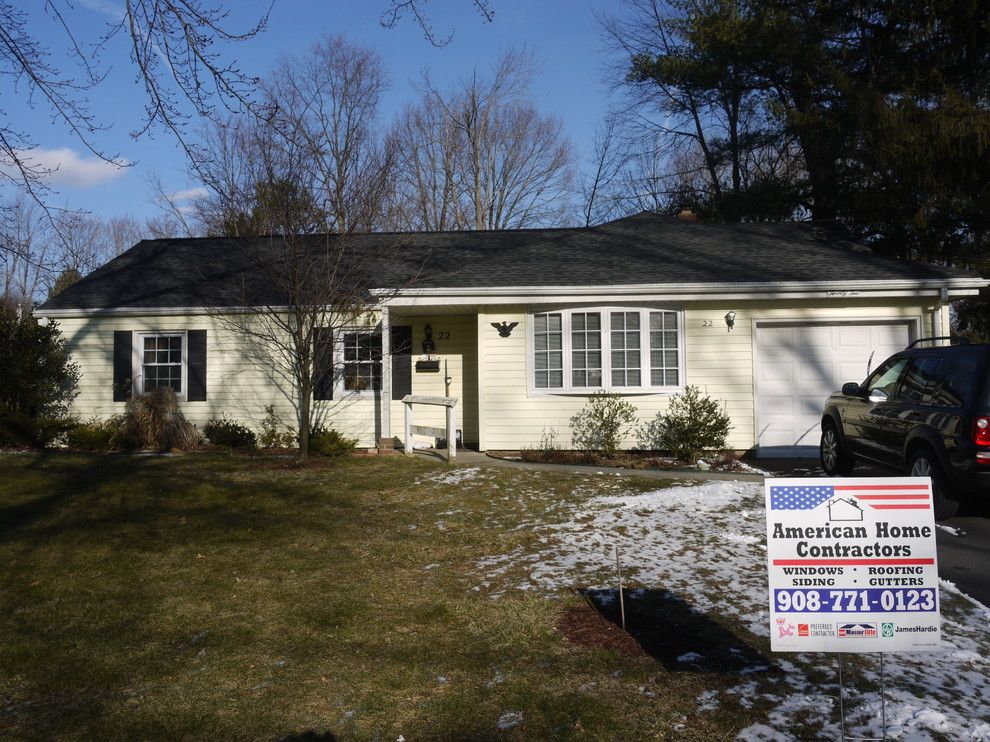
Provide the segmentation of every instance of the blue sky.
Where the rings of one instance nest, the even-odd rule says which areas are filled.
[[[388,0],[276,0],[266,32],[229,50],[243,71],[264,76],[281,55],[301,53],[323,34],[343,33],[351,40],[379,51],[393,82],[382,108],[383,123],[388,123],[402,106],[416,97],[414,86],[425,66],[440,86],[452,83],[476,66],[486,70],[506,48],[526,44],[534,50],[542,65],[530,93],[539,110],[560,116],[580,158],[590,151],[594,128],[608,108],[608,87],[604,70],[608,62],[595,14],[618,6],[606,0],[490,0],[496,16],[493,23],[484,23],[470,0],[433,0],[426,5],[438,36],[453,32],[453,41],[442,49],[431,46],[411,18],[391,30],[382,28],[378,20]],[[155,212],[148,196],[147,177],[156,172],[170,190],[181,191],[195,185],[187,181],[181,152],[171,137],[160,130],[135,140],[128,134],[139,125],[144,99],[120,37],[107,51],[102,62],[111,69],[105,81],[89,95],[93,114],[112,128],[97,137],[99,144],[108,152],[137,164],[119,171],[96,164],[64,127],[54,123],[44,105],[29,106],[21,88],[15,96],[4,90],[4,107],[14,123],[30,131],[38,145],[48,151],[48,161],[62,163],[57,179],[57,204],[86,209],[104,218],[128,213],[141,219]],[[113,0],[76,0],[70,16],[79,39],[96,39],[118,6]],[[65,44],[50,18],[33,9],[38,21],[31,23],[41,42],[52,49],[55,62]],[[268,4],[246,1],[225,3],[235,9],[230,19],[236,28],[246,28]]]

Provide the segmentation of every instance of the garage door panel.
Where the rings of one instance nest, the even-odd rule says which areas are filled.
[[[817,447],[821,412],[828,396],[848,381],[862,381],[867,375],[867,367],[874,369],[888,356],[904,348],[909,341],[910,334],[908,322],[846,323],[797,323],[784,325],[758,326],[756,332],[756,370],[757,388],[756,411],[759,455],[809,455]]]

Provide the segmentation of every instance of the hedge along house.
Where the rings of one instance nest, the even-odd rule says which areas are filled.
[[[835,224],[707,224],[645,213],[589,228],[352,236],[356,250],[396,240],[407,263],[383,265],[370,284],[368,311],[352,326],[337,328],[332,338],[334,364],[325,368],[313,402],[317,418],[372,448],[380,438],[403,437],[403,396],[411,394],[456,396],[456,424],[466,445],[482,450],[534,448],[551,429],[562,447],[570,446],[570,417],[583,407],[589,394],[602,388],[630,398],[645,421],[666,408],[670,397],[691,383],[724,403],[733,423],[728,446],[773,455],[807,453],[818,441],[820,414],[825,397],[845,381],[864,379],[869,369],[916,338],[949,334],[949,302],[976,293],[990,282],[953,269],[884,258],[847,239]],[[197,425],[223,414],[257,429],[268,404],[288,426],[296,421],[290,378],[224,320],[258,311],[251,293],[264,291],[265,276],[247,275],[239,259],[244,241],[208,238],[144,241],[41,306],[36,314],[58,321],[83,372],[75,410],[82,418],[119,414],[128,395],[166,384],[177,389],[185,415]],[[416,408],[415,425],[442,426],[442,408]],[[240,300],[220,301],[220,284],[240,286]]]

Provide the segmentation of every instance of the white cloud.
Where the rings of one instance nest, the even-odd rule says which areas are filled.
[[[107,161],[95,156],[85,156],[68,147],[58,148],[38,147],[30,150],[22,150],[18,154],[24,163],[34,169],[48,171],[45,179],[56,185],[65,185],[82,188],[87,188],[122,176],[128,163],[124,160]]]
[[[124,17],[125,13],[124,8],[114,3],[103,0],[80,0],[80,4],[89,9],[103,14],[115,19],[120,19]]]
[[[175,191],[170,195],[170,199],[175,202],[187,201],[193,199],[205,196],[208,194],[207,189],[202,187],[195,187],[187,189]]]

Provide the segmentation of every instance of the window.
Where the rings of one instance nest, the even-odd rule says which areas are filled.
[[[918,357],[912,360],[906,372],[897,398],[907,402],[923,402],[930,405],[931,391],[926,392],[936,379],[937,368],[941,362],[940,358],[932,356]]]
[[[603,389],[646,391],[679,387],[681,380],[680,313],[671,309],[589,308],[532,314],[532,386],[534,390],[573,392]]]
[[[381,391],[382,373],[382,351],[381,334],[373,331],[351,331],[343,333],[343,387],[346,392]]]
[[[534,354],[535,386],[540,389],[553,388],[559,388],[563,386],[563,348],[562,313],[549,313],[534,316]]]
[[[140,393],[146,393],[161,388],[170,387],[179,395],[184,394],[184,341],[185,337],[183,333],[140,334],[140,374],[136,386]]]
[[[892,397],[897,387],[897,383],[909,360],[905,358],[890,360],[878,368],[869,379],[867,383],[867,387],[870,393],[876,390],[884,392],[888,397]]]
[[[572,386],[576,388],[598,388],[602,386],[601,313],[580,313],[571,314],[571,332]]]

